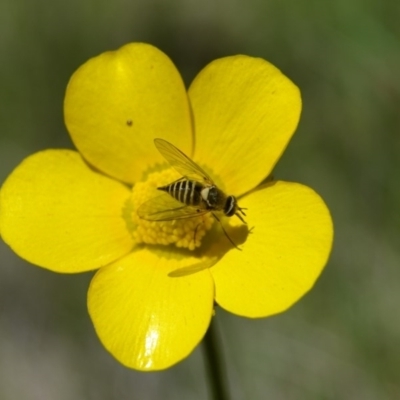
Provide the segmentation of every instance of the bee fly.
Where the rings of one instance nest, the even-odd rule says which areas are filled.
[[[156,147],[173,168],[182,175],[182,178],[167,185],[157,188],[166,193],[147,201],[138,208],[137,212],[140,218],[151,221],[164,221],[195,217],[203,215],[211,212],[214,218],[220,223],[223,230],[228,239],[235,247],[239,249],[226,232],[215,212],[222,212],[229,217],[236,215],[242,222],[246,224],[242,216],[245,215],[242,208],[238,207],[237,199],[231,195],[227,195],[217,187],[205,171],[172,144],[162,139],[157,138],[154,141]]]

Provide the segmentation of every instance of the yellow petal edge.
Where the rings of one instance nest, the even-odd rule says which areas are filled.
[[[188,154],[192,153],[192,125],[187,95],[182,79],[170,59],[162,52],[153,46],[142,43],[133,43],[123,46],[118,50],[104,53],[87,61],[72,76],[67,88],[64,104],[65,122],[74,143],[84,157],[97,168],[113,177],[128,183],[133,183],[141,178],[144,171],[155,163],[163,161],[154,146],[153,138],[161,137],[173,143],[179,143],[180,148]]]
[[[228,252],[211,270],[216,286],[216,300],[219,305],[232,313],[249,317],[264,317],[283,312],[303,296],[314,284],[325,265],[331,250],[333,238],[333,226],[329,211],[321,197],[311,189],[300,184],[278,181],[265,186],[242,198],[242,206],[247,208],[247,221],[252,230],[241,252],[235,251]]]
[[[301,100],[299,88],[277,68],[263,59],[240,55],[218,59],[212,62],[201,71],[190,87],[189,94],[193,110],[196,131],[195,160],[208,167],[212,176],[218,177],[230,194],[240,195],[254,188],[270,173],[286,147],[298,124],[301,111]]]
[[[97,333],[103,344],[114,357],[127,367],[145,371],[166,369],[189,355],[202,339],[209,325],[212,313],[214,292],[214,286],[208,268],[194,274],[180,275],[176,277],[171,276],[174,271],[185,268],[199,261],[192,257],[186,257],[180,260],[170,257],[163,257],[147,248],[135,250],[132,254],[98,271],[92,281],[88,295],[88,308]]]
[[[0,219],[1,233],[4,240],[17,254],[31,263],[58,272],[73,273],[95,269],[114,261],[131,250],[133,243],[122,217],[122,208],[131,192],[123,185],[91,170],[77,152],[66,150],[47,150],[32,155],[24,160],[12,173],[5,182],[0,192]]]

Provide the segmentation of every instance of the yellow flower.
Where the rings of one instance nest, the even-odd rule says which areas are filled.
[[[213,314],[214,303],[235,314],[253,318],[269,316],[286,310],[311,288],[325,265],[331,249],[333,232],[330,214],[322,199],[311,189],[300,184],[281,181],[261,183],[271,172],[297,126],[301,109],[299,89],[276,68],[264,60],[240,55],[216,60],[203,69],[186,92],[180,76],[169,58],[157,49],[147,44],[133,43],[91,59],[75,72],[68,85],[64,107],[67,128],[79,152],[68,150],[45,150],[27,158],[9,175],[0,192],[0,231],[4,240],[19,255],[33,264],[58,272],[73,273],[99,269],[93,278],[88,293],[88,308],[99,338],[110,353],[126,366],[142,370],[164,369],[185,358],[203,338]],[[175,145],[203,168],[227,194],[236,196],[241,207],[246,208],[246,226],[236,217],[221,217],[222,225],[242,251],[233,247],[217,223],[208,214],[199,223],[189,219],[173,222],[152,222],[141,220],[136,213],[137,207],[155,193],[156,187],[180,177],[168,165],[154,146],[154,138],[162,138]]]

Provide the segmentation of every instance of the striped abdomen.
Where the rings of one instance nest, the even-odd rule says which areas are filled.
[[[194,181],[182,179],[162,187],[159,187],[158,189],[166,192],[174,198],[184,204],[191,206],[197,206],[201,205],[204,201],[200,192],[204,189],[204,185]]]

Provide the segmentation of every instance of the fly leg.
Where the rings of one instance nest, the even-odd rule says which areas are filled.
[[[224,233],[233,246],[237,249],[241,251],[243,249],[241,249],[235,244],[226,231],[223,225],[218,217],[213,213],[212,212],[213,217],[218,221]]]
[[[197,232],[199,228],[204,222],[200,222],[196,227],[194,231],[193,241],[195,248],[196,246],[196,238]]]

